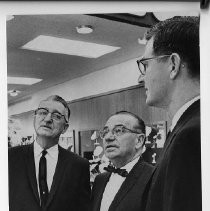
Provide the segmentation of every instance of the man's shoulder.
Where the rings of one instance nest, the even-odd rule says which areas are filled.
[[[176,132],[179,134],[185,135],[188,134],[192,136],[194,133],[194,135],[196,134],[200,134],[201,126],[200,118],[200,114],[198,113],[194,113],[196,114],[192,114],[191,117],[187,119],[183,125],[181,124],[180,123],[180,127],[178,131]]]
[[[12,154],[21,153],[31,148],[32,148],[32,144],[28,144],[30,145],[22,145],[13,147],[9,147],[8,150],[9,155]]]
[[[134,175],[138,175],[139,180],[143,179],[143,180],[147,181],[151,176],[154,170],[154,166],[143,160],[141,160],[138,165],[138,162],[136,167],[135,165],[133,171],[134,171]]]
[[[149,163],[145,161],[142,161],[142,164],[144,168],[144,171],[151,172],[152,173],[154,169],[154,166]]]
[[[82,163],[86,164],[89,163],[87,159],[83,158],[75,153],[63,148],[60,146],[59,147],[59,153],[61,153],[63,157],[64,155],[66,160],[67,159],[74,160],[75,162]]]

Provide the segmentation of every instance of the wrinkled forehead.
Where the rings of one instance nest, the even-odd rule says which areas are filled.
[[[40,108],[45,108],[49,110],[51,112],[58,112],[66,117],[66,120],[68,120],[68,111],[61,102],[57,101],[49,100],[44,100],[40,102],[39,107]]]
[[[114,127],[118,125],[122,125],[128,128],[129,129],[133,129],[136,125],[137,124],[137,120],[132,116],[128,114],[116,114],[118,115],[114,115],[110,117],[107,121],[105,125],[105,127],[108,127],[109,129],[113,129]]]

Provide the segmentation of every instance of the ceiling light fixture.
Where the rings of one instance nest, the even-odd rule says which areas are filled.
[[[90,25],[79,25],[81,26],[77,26],[76,29],[79,34],[89,34],[93,32],[93,27]]]
[[[20,92],[19,90],[9,90],[8,92],[10,96],[14,97],[18,95]]]
[[[7,83],[10,84],[16,84],[31,85],[37,83],[43,80],[41,79],[33,78],[17,77],[7,77]]]
[[[72,55],[90,58],[97,58],[104,55],[120,49],[120,47],[112,46],[87,42],[62,38],[55,37],[43,35],[39,35],[39,36],[32,40],[20,48],[25,49],[39,51],[54,53],[64,54],[68,55]]]

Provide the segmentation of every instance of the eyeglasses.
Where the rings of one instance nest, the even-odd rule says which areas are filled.
[[[138,132],[133,130],[129,129],[126,127],[122,125],[119,126],[115,126],[111,131],[111,133],[115,136],[120,136],[126,133],[127,132],[129,132],[137,134],[142,134]],[[104,129],[100,131],[100,136],[103,140],[105,137],[109,132],[110,131],[108,127],[104,127],[106,128],[102,128]]]
[[[146,73],[147,64],[146,64],[143,62],[148,61],[160,58],[171,56],[172,55],[162,55],[158,56],[149,58],[145,58],[137,60],[137,64],[140,72],[142,74],[140,75],[145,75]]]
[[[57,112],[49,112],[49,110],[45,108],[39,108],[35,110],[35,115],[39,117],[44,119],[49,113],[51,114],[51,118],[56,121],[61,121],[61,120],[63,117],[66,122],[67,124],[67,121],[64,115],[61,114]]]

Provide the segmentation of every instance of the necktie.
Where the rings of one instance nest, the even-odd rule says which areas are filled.
[[[129,174],[128,173],[125,169],[116,168],[110,165],[106,167],[104,167],[104,171],[105,170],[111,173],[116,173],[123,177],[125,177]]]
[[[47,177],[47,168],[45,154],[46,156],[47,152],[48,151],[44,150],[42,151],[42,155],[40,159],[39,166],[39,187],[40,193],[41,207],[44,207],[47,201],[48,195]]]

